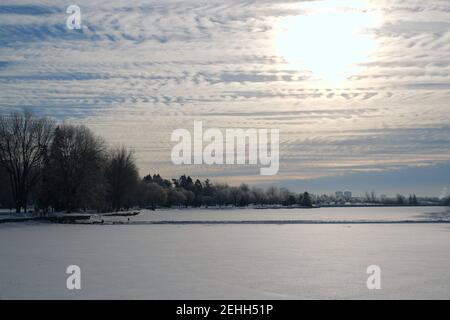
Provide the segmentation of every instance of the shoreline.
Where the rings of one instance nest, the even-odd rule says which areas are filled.
[[[0,224],[8,223],[35,222],[62,224],[105,225],[183,225],[206,224],[212,225],[217,224],[325,224],[401,224],[450,223],[450,219],[446,215],[435,219],[424,218],[421,220],[412,219],[408,218],[399,220],[393,220],[389,217],[383,217],[377,220],[367,220],[363,215],[358,219],[351,218],[337,220],[337,216],[331,216],[324,220],[318,219],[316,213],[321,209],[362,208],[360,209],[379,208],[394,208],[412,207],[431,208],[440,207],[443,212],[450,213],[448,206],[405,206],[394,206],[380,205],[372,206],[359,206],[349,206],[299,207],[224,207],[194,208],[190,207],[186,208],[159,208],[155,210],[146,209],[117,212],[97,213],[53,213],[43,216],[33,215],[29,213],[23,216],[15,213],[9,214],[5,212],[0,213]],[[246,218],[240,218],[233,220],[233,213],[238,211],[255,212]],[[141,214],[159,215],[157,220],[153,218],[149,220],[140,218],[129,220]],[[168,220],[165,213],[176,212],[183,218],[175,220]],[[197,212],[203,212],[201,219],[193,220],[189,218],[189,212]],[[287,215],[291,218],[284,219],[283,214],[277,215],[278,209],[288,209],[283,212],[289,212],[291,208],[293,213]],[[231,217],[219,220],[215,219],[214,211],[220,214],[230,214]],[[274,216],[267,219],[264,211],[273,211]],[[300,209],[317,209],[309,213]],[[346,211],[343,209],[335,212],[338,214]],[[182,213],[186,211],[187,217]],[[262,210],[260,213],[256,210]]]

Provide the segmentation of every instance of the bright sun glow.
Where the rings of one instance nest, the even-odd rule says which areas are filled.
[[[311,71],[314,78],[320,79],[323,83],[330,84],[339,83],[359,71],[358,64],[367,60],[370,54],[377,49],[377,41],[367,32],[369,28],[373,28],[380,24],[380,16],[373,10],[368,2],[362,0],[332,1],[333,0],[302,4],[300,9],[305,10],[304,14],[283,18],[280,22],[277,29],[276,45],[279,55],[283,57],[287,64],[287,69]]]

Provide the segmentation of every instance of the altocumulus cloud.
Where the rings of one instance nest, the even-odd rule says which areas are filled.
[[[281,130],[281,166],[277,181],[311,179],[339,176],[369,172],[383,173],[398,169],[440,165],[450,161],[450,117],[448,111],[450,95],[450,3],[446,1],[372,1],[369,8],[383,17],[383,22],[369,31],[378,43],[378,49],[365,61],[360,62],[360,70],[341,85],[324,85],[319,83],[310,70],[291,69],[276,49],[277,23],[287,17],[309,13],[303,2],[234,0],[222,1],[117,1],[75,1],[81,7],[83,30],[71,31],[65,28],[67,1],[20,1],[3,1],[0,5],[0,112],[4,113],[26,107],[40,114],[87,124],[113,143],[125,143],[135,148],[143,173],[156,171],[173,176],[188,170],[194,174],[238,181],[249,180],[258,182],[257,168],[237,167],[196,167],[186,168],[173,166],[170,161],[170,132],[177,128],[191,128],[194,119],[201,120],[209,127],[277,128]]]

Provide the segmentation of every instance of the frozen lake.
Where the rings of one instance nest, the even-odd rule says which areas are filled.
[[[282,222],[286,223],[305,222],[321,223],[338,222],[348,222],[352,223],[357,222],[423,222],[450,221],[450,209],[446,207],[339,207],[337,208],[293,209],[284,208],[280,209],[215,209],[186,209],[156,210],[158,211],[145,210],[137,216],[131,217],[129,222],[133,224],[142,224],[165,221],[175,221],[179,222],[184,221],[201,223],[206,222],[224,222],[228,221],[233,222]],[[112,218],[103,218],[106,220],[128,222],[127,218],[119,217]]]
[[[100,299],[104,298],[159,299],[374,299],[450,299],[450,223],[439,223],[450,219],[446,207],[416,207],[412,208],[345,208],[258,210],[247,209],[223,210],[182,210],[146,211],[122,225],[64,225],[40,223],[14,223],[0,224],[0,299],[25,298]],[[69,291],[66,287],[67,265],[80,265],[82,289]],[[381,269],[381,290],[369,290],[366,286],[368,265],[378,265]],[[198,224],[151,225],[148,221],[197,221]],[[261,224],[211,224],[204,221],[265,221]],[[358,221],[387,222],[380,224],[353,224]],[[305,221],[306,223],[284,224],[279,221]],[[428,223],[391,223],[396,221],[412,221]],[[342,224],[325,224],[337,220]],[[112,218],[126,222],[127,218]],[[308,221],[326,222],[309,224]]]

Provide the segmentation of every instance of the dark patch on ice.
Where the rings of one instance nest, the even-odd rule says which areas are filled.
[[[446,208],[446,210],[444,211],[431,212],[427,212],[417,215],[416,217],[421,219],[428,220],[436,220],[443,221],[445,220],[450,221],[450,208]]]

